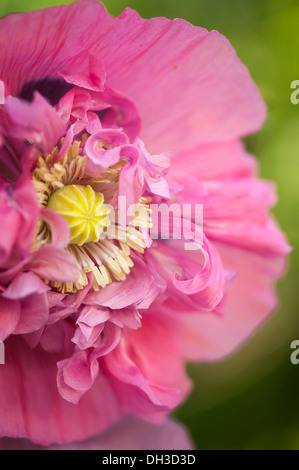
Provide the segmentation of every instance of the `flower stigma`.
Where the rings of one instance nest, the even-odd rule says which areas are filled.
[[[70,238],[69,243],[81,246],[85,243],[98,241],[104,229],[110,225],[109,215],[110,209],[104,203],[104,197],[102,193],[96,193],[90,185],[83,186],[74,184],[65,186],[57,190],[50,196],[47,207],[52,210],[63,216],[68,223],[70,231]]]

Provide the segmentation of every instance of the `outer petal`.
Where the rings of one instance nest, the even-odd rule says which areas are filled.
[[[178,390],[181,400],[186,397],[191,387],[191,383],[189,379],[186,375],[184,361],[176,337],[171,334],[171,327],[168,322],[168,318],[160,314],[159,307],[149,314],[144,315],[142,321],[142,328],[135,330],[126,330],[126,340],[131,356],[148,381],[170,389]]]
[[[202,181],[247,177],[255,175],[257,164],[253,156],[247,153],[242,143],[238,141],[233,141],[229,142],[224,142],[213,144],[200,144],[188,151],[184,150],[180,153],[172,160],[170,170],[170,175],[177,181],[182,184],[189,180],[189,177]]]
[[[79,443],[77,442],[70,444],[45,448],[38,446],[27,440],[17,439],[0,439],[0,450],[191,450],[194,448],[187,430],[180,424],[173,420],[169,419],[160,425],[155,425],[141,420],[134,417],[127,417],[107,431],[89,440]]]
[[[182,425],[175,421],[170,419],[166,420],[163,424],[157,425],[143,421],[134,417],[129,416],[103,434],[81,444],[75,443],[71,445],[60,447],[54,447],[53,450],[192,450],[193,446],[187,431]]]
[[[277,301],[273,285],[277,277],[281,276],[286,259],[282,256],[270,256],[266,257],[244,250],[218,244],[218,249],[221,255],[224,266],[228,269],[236,272],[236,276],[227,288],[226,294],[221,306],[221,315],[211,315],[203,313],[197,314],[187,310],[185,315],[176,315],[172,305],[168,312],[170,314],[169,321],[173,329],[171,334],[175,335],[182,348],[182,353],[186,358],[206,361],[217,360],[222,358],[233,352],[237,347],[244,343],[257,328],[261,325],[277,306]]]
[[[21,338],[10,337],[6,342],[6,364],[1,368],[0,381],[0,436],[27,438],[37,443],[44,445],[55,443],[64,443],[83,440],[104,430],[120,418],[120,411],[114,393],[101,373],[92,389],[88,392],[78,405],[71,405],[61,398],[57,390],[56,380],[57,370],[56,362],[62,358],[58,355],[45,353],[40,347],[32,351]]]
[[[23,83],[48,77],[59,78],[59,72],[78,63],[90,52],[104,63],[107,84],[131,97],[139,110],[143,125],[142,137],[151,152],[171,151],[176,152],[200,143],[229,141],[257,130],[264,119],[265,108],[260,96],[245,67],[241,64],[229,42],[216,31],[209,32],[178,19],[172,21],[161,17],[143,21],[135,11],[127,9],[117,18],[110,17],[99,2],[82,0],[70,6],[22,15],[14,15],[1,20],[0,50],[5,51],[5,61],[1,60],[0,75],[13,94],[17,93]],[[30,38],[23,35],[23,30],[31,30]],[[90,77],[90,66],[86,63],[86,75]],[[7,44],[7,37],[14,37],[13,41]],[[144,93],[145,86],[150,88],[150,93]],[[32,41],[36,45],[32,53]]]
[[[179,389],[168,387],[157,382],[153,382],[146,371],[138,362],[138,355],[137,362],[132,349],[129,353],[124,345],[119,344],[110,354],[102,358],[101,364],[109,377],[109,381],[116,393],[124,411],[146,419],[152,421],[160,422],[165,416],[165,414],[171,410],[179,404],[181,400],[181,393]]]
[[[253,158],[246,152],[243,145],[238,141],[212,145],[200,145],[189,151],[183,152],[174,159],[170,171],[171,178],[180,186],[176,199],[182,204],[195,204],[199,202],[203,205],[203,213],[204,231],[209,239],[218,241],[266,254],[281,254],[289,252],[289,247],[284,236],[269,215],[269,210],[276,201],[275,189],[274,184],[257,179],[257,165]]]
[[[132,97],[139,111],[143,126],[141,136],[151,152],[171,151],[176,152],[199,143],[216,142],[226,142],[257,130],[265,118],[265,107],[256,88],[251,79],[246,68],[241,64],[229,42],[216,31],[209,32],[201,28],[195,27],[183,20],[178,19],[171,21],[161,17],[143,21],[135,11],[126,9],[118,19],[106,21],[98,50],[105,64],[108,85],[121,90]],[[150,88],[150,93],[144,93],[144,88],[147,84]],[[156,59],[163,56],[163,60]]]

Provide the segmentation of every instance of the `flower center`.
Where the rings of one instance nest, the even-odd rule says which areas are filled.
[[[82,185],[72,184],[59,189],[52,193],[48,201],[47,207],[63,216],[68,223],[70,231],[70,239],[69,243],[81,246],[86,243],[98,241],[104,229],[110,225],[110,221],[108,215],[110,211],[108,207],[104,204],[104,198],[103,194],[95,192],[90,185]]]
[[[90,280],[92,288],[96,291],[115,281],[124,281],[134,265],[132,258],[133,253],[143,254],[146,248],[145,238],[139,229],[151,227],[151,211],[148,205],[151,199],[146,197],[141,197],[135,208],[135,214],[126,227],[119,221],[119,215],[116,203],[116,197],[119,187],[119,174],[126,161],[121,161],[105,170],[96,179],[85,173],[87,160],[83,150],[85,140],[83,136],[81,141],[75,141],[65,155],[58,161],[59,146],[55,147],[49,155],[39,157],[32,176],[40,207],[48,208],[60,214],[68,223],[70,230],[70,241],[66,249],[73,257],[79,268],[79,278],[78,283],[43,280],[60,293],[75,293],[87,286]],[[51,243],[51,229],[41,216],[37,223],[35,241],[32,248],[33,252],[46,244]],[[113,213],[108,217],[109,211],[107,204],[113,208]],[[106,237],[100,237],[101,233],[107,230]],[[62,140],[59,145],[63,144]]]

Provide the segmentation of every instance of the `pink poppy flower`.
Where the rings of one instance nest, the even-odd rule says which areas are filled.
[[[40,445],[61,444],[84,440],[105,431],[126,415],[133,415],[153,423],[160,423],[189,393],[191,385],[185,371],[185,360],[211,361],[224,357],[244,342],[275,308],[274,280],[282,274],[288,243],[268,213],[275,200],[273,184],[258,179],[256,161],[246,151],[239,139],[260,129],[265,117],[265,106],[247,70],[240,62],[228,41],[219,32],[209,32],[179,19],[173,21],[163,18],[145,20],[128,8],[117,18],[110,16],[101,4],[92,0],[82,0],[71,5],[23,14],[12,15],[0,20],[0,78],[5,86],[5,103],[0,106],[0,210],[2,227],[0,242],[0,340],[5,342],[6,365],[0,366],[0,435],[12,438],[26,438]],[[162,204],[166,209],[174,202],[182,215],[164,213],[156,224],[150,208]],[[184,207],[194,208],[197,203],[203,205],[203,225],[194,215],[184,218]],[[186,219],[189,223],[188,234],[184,229]]]

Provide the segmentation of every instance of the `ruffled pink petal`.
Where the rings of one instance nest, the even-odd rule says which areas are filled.
[[[110,354],[102,358],[101,364],[110,376],[109,380],[125,412],[141,417],[143,417],[151,421],[161,421],[167,412],[177,406],[181,398],[181,392],[177,389],[168,387],[151,381],[146,375],[137,362],[135,358],[133,359],[124,345],[120,343]]]
[[[91,306],[84,306],[76,322],[78,327],[72,340],[80,349],[86,349],[92,346],[98,338],[104,329],[105,323],[110,317],[110,313],[108,309],[101,309],[97,307]]]
[[[5,108],[8,114],[10,120],[9,135],[15,138],[28,141],[37,145],[45,153],[50,152],[56,144],[59,139],[64,133],[66,126],[56,111],[40,94],[36,92],[32,104],[13,97],[8,97],[5,104]]]
[[[70,148],[73,142],[76,135],[81,133],[87,126],[82,122],[78,120],[74,124],[69,127],[67,131],[61,147],[57,156],[57,162],[58,162],[66,155]]]
[[[93,346],[94,350],[91,355],[91,362],[101,357],[108,355],[117,346],[120,341],[122,335],[122,331],[119,326],[112,322],[106,322],[105,327],[103,331],[103,335],[99,336],[99,337]]]
[[[99,369],[99,365],[97,361],[90,362],[88,351],[78,351],[72,358],[63,360],[58,363],[58,372],[57,381],[58,389],[62,397],[67,401],[74,404],[78,404],[83,395],[91,388],[98,375]]]
[[[63,398],[72,403],[77,404],[82,397],[93,385],[99,373],[99,365],[98,360],[99,358],[108,354],[116,347],[120,340],[121,335],[121,331],[119,327],[109,322],[105,326],[104,333],[102,337],[97,338],[93,345],[93,349],[76,352],[71,358],[58,362],[58,375],[57,379],[58,389]]]
[[[100,132],[95,134],[88,138],[85,145],[84,150],[88,158],[86,170],[87,174],[97,176],[105,169],[117,163],[120,158],[120,147],[128,143],[128,137],[122,132],[118,130],[105,129]]]
[[[63,282],[77,282],[79,277],[79,269],[71,254],[52,245],[42,246],[38,251],[33,253],[30,262],[26,265],[31,271],[45,279]]]
[[[78,405],[73,405],[62,399],[58,392],[56,383],[57,367],[56,363],[62,359],[60,355],[46,353],[39,347],[32,351],[21,338],[10,337],[6,342],[6,365],[1,369],[0,380],[0,436],[27,438],[36,443],[46,445],[84,440],[106,429],[120,419],[121,413],[114,393],[103,374],[99,375],[94,386],[82,399]]]
[[[83,350],[92,347],[93,345],[97,340],[103,331],[104,327],[104,323],[97,325],[93,327],[80,324],[80,328],[78,328],[75,332],[75,334],[72,340],[78,347],[78,348]]]
[[[115,310],[111,311],[111,316],[110,321],[114,323],[122,328],[125,326],[131,329],[137,329],[141,327],[142,325],[141,320],[142,316],[139,313],[137,309],[122,308],[124,309]]]
[[[136,145],[140,148],[142,156],[142,164],[144,173],[145,181],[150,191],[154,194],[162,197],[167,199],[170,198],[170,193],[169,189],[168,182],[165,177],[166,173],[169,169],[170,165],[170,155],[164,153],[157,155],[152,155],[147,151],[143,142],[141,139],[137,138],[134,143]]]
[[[120,171],[119,184],[119,197],[125,197],[126,213],[128,213],[128,209],[133,207],[139,200],[144,190],[144,177],[143,170],[140,164],[140,154],[138,148],[134,146],[126,145],[121,150],[121,157],[129,161]]]
[[[33,272],[19,273],[13,280],[6,290],[2,294],[1,302],[3,307],[3,314],[1,311],[0,319],[3,329],[3,335],[6,336],[11,333],[16,334],[22,334],[35,332],[45,325],[48,319],[49,311],[48,303],[45,294],[50,288],[37,276]]]
[[[180,244],[176,243],[176,247],[167,246],[161,242],[157,243],[155,248],[152,248],[148,256],[154,263],[156,269],[167,283],[167,291],[169,296],[174,300],[201,308],[212,310],[219,304],[223,296],[223,291],[225,279],[223,267],[219,256],[216,249],[205,239],[202,250],[192,251],[190,257]]]
[[[277,300],[274,289],[275,279],[281,276],[284,268],[285,260],[284,256],[277,256],[267,257],[248,251],[218,244],[217,247],[220,252],[225,268],[236,272],[236,276],[227,287],[227,294],[221,304],[221,315],[211,315],[201,312],[197,314],[193,311],[185,309],[185,315],[176,315],[173,304],[167,311],[173,334],[175,334],[182,348],[182,354],[189,359],[208,361],[217,360],[228,355],[245,342],[253,333],[268,317],[273,311],[277,305]]]
[[[0,284],[3,285],[8,285],[14,278],[17,275],[24,270],[24,268],[28,260],[27,258],[26,258],[11,267],[6,270],[5,270],[1,272],[0,270]]]
[[[62,97],[57,106],[58,111],[63,120],[71,126],[66,136],[66,140],[72,140],[69,138],[81,132],[80,125],[82,125],[90,135],[101,132],[102,128],[111,129],[122,128],[132,143],[139,133],[141,125],[139,116],[136,107],[130,98],[124,94],[116,90],[111,89],[106,84],[104,92],[97,92],[89,91],[83,88],[77,87],[72,88],[67,94]],[[67,143],[65,142],[63,147],[67,150]]]
[[[119,185],[119,197],[125,197],[126,212],[136,204],[144,192],[148,189],[153,193],[165,198],[169,198],[169,191],[168,184],[163,175],[169,163],[168,159],[165,155],[151,156],[147,152],[143,143],[140,139],[136,139],[133,145],[123,145],[120,152],[121,159],[127,160],[127,164],[120,170]]]
[[[87,115],[88,111],[95,110],[95,101],[93,98],[91,93],[87,90],[76,87],[74,87],[64,95],[60,100],[56,107],[60,116],[68,125],[75,124],[77,120],[83,121],[87,121]]]
[[[89,54],[84,57],[80,57],[74,60],[73,63],[69,64],[65,67],[65,71],[60,70],[60,75],[69,83],[89,90],[98,91],[103,91],[105,87],[105,80],[106,76],[103,62],[97,57],[91,54]]]
[[[157,286],[157,277],[147,269],[147,266],[142,261],[135,257],[134,259],[136,262],[134,268],[131,273],[122,283],[114,282],[97,292],[90,292],[84,302],[91,305],[99,305],[118,310],[133,305],[138,306],[141,308],[148,308],[149,305],[164,287],[164,286],[160,278],[160,282]],[[149,303],[146,299],[150,299]]]
[[[41,216],[46,223],[50,226],[51,232],[51,244],[57,248],[65,248],[68,244],[70,236],[70,233],[68,225],[65,219],[57,213],[45,208],[41,208]]]
[[[166,282],[169,295],[175,299],[195,305],[201,308],[213,309],[221,300],[223,295],[224,277],[224,272],[221,260],[216,250],[206,237],[203,232],[201,227],[184,218],[171,215],[168,218],[163,212],[160,218],[155,215],[153,219],[153,227],[154,235],[163,239],[167,239],[167,243],[160,242],[156,243],[156,248],[152,247],[148,254],[148,258],[154,263],[155,268]],[[186,241],[190,243],[192,249],[185,245]]]
[[[49,309],[46,296],[45,294],[32,294],[21,300],[21,309],[20,318],[18,323],[13,333],[16,334],[23,334],[35,332],[44,327],[48,319],[49,313]]]
[[[242,247],[262,253],[277,254],[287,254],[290,250],[286,238],[269,215],[269,210],[276,201],[275,189],[271,183],[253,178],[243,177],[228,180],[212,181],[198,183],[198,179],[186,172],[183,175],[188,182],[177,195],[180,204],[196,204],[199,200],[203,206],[203,219],[205,233],[209,239]],[[182,176],[178,182],[183,182]]]
[[[133,100],[129,96],[122,92],[122,88],[117,89],[113,89],[106,85],[105,90],[96,97],[102,105],[106,103],[105,112],[101,119],[104,127],[111,127],[116,126],[124,129],[125,132],[132,143],[139,134],[141,129],[141,121],[138,110]]]
[[[76,324],[83,328],[84,326],[93,327],[104,323],[108,320],[110,319],[110,313],[109,309],[104,309],[91,306],[85,306],[80,313],[80,314],[76,322]]]
[[[42,294],[46,292],[50,289],[38,276],[31,272],[21,273],[17,276],[14,279],[7,289],[2,293],[3,297],[11,300],[23,298],[35,293]]]

